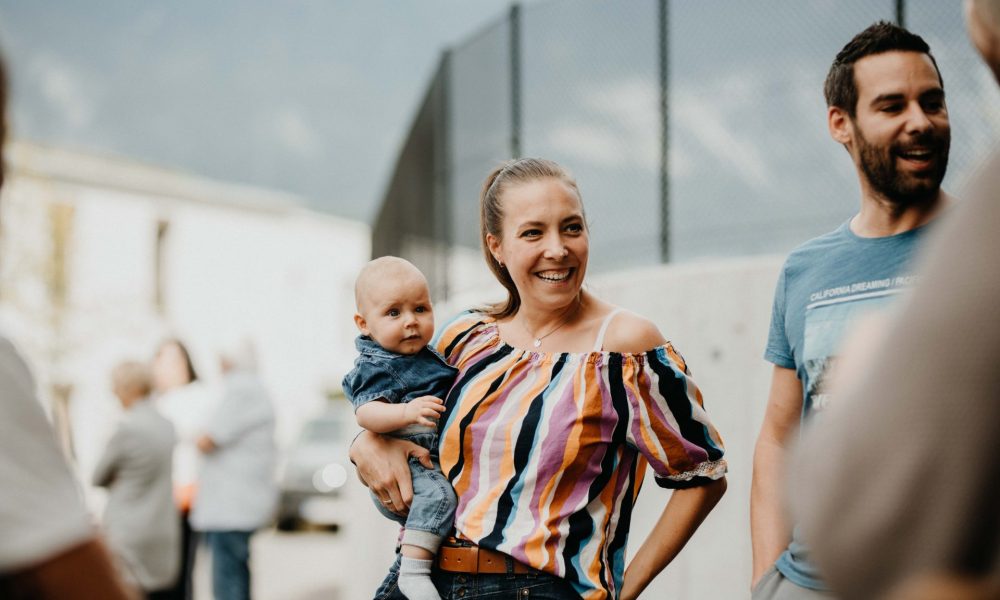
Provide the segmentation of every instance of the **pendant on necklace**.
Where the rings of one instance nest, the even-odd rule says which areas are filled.
[[[541,343],[541,339],[536,338],[533,342],[533,346],[536,348],[540,347]]]

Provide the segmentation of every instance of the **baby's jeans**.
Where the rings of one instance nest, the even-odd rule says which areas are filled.
[[[427,469],[415,458],[409,458],[409,465],[413,486],[413,499],[407,517],[402,517],[388,510],[376,496],[372,495],[374,503],[381,513],[388,518],[404,526],[404,531],[400,543],[420,547],[436,554],[442,540],[452,529],[457,500],[454,490],[441,471],[439,464],[435,461],[435,470]],[[436,434],[425,433],[406,437],[410,440],[426,448],[433,448]]]

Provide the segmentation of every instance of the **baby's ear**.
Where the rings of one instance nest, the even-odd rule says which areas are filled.
[[[359,313],[354,314],[354,321],[357,327],[362,334],[366,336],[370,335],[365,318]]]

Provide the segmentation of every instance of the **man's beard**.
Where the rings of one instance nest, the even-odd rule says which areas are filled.
[[[930,201],[937,195],[946,172],[950,145],[950,134],[937,134],[930,130],[906,142],[895,142],[888,146],[879,146],[869,143],[857,126],[853,124],[859,150],[861,168],[872,188],[900,210]],[[903,153],[916,147],[927,148],[932,152],[932,165],[928,170],[918,173],[900,173],[895,159]]]

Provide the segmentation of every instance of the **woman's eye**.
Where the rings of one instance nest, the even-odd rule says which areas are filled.
[[[578,223],[575,223],[566,226],[566,231],[573,233],[580,233],[584,230],[582,224]]]
[[[537,229],[528,229],[530,230],[526,230],[522,233],[522,237],[536,237],[541,235],[541,231]]]

